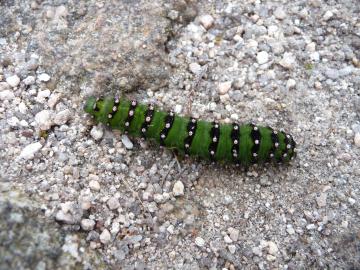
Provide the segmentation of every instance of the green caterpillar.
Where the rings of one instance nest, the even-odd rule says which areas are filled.
[[[102,98],[91,97],[87,99],[84,110],[93,116],[97,122],[103,123],[109,126],[113,129],[117,129],[136,137],[142,137],[154,140],[162,146],[177,150],[180,154],[196,156],[212,161],[231,162],[236,164],[247,166],[254,163],[263,163],[271,161],[282,162],[287,162],[294,158],[296,154],[295,148],[296,144],[291,135],[286,134],[282,131],[278,132],[269,127],[263,127],[252,124],[248,124],[240,125],[235,123],[231,124],[220,124],[216,122],[209,122],[200,120],[190,117],[183,117],[175,115],[172,111],[166,112],[157,109],[152,105],[139,104],[135,101],[110,97]]]

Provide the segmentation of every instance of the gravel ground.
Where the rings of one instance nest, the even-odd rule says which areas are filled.
[[[360,269],[360,160],[360,6],[357,0],[233,1],[117,1],[44,1],[6,0],[0,2],[0,238],[0,269],[199,269]],[[298,156],[289,166],[253,167],[246,171],[229,166],[213,165],[192,159],[179,159],[172,152],[109,130],[101,125],[96,126],[81,110],[87,95],[119,94],[145,102],[153,102],[166,109],[174,109],[177,113],[196,116],[209,120],[246,122],[251,121],[284,129],[292,134],[298,143]]]

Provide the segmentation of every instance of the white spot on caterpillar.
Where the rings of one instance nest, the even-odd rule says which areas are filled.
[[[212,149],[210,152],[211,155],[214,155],[215,153]]]
[[[150,111],[154,110],[154,106],[152,104],[149,106],[149,110],[152,110]]]
[[[150,122],[151,121],[151,117],[147,116],[145,120],[147,121],[145,122]]]
[[[214,126],[216,129],[220,127],[218,126],[220,125],[216,124]]]
[[[217,137],[213,137],[213,142],[217,142]]]
[[[273,131],[273,132],[276,136],[278,133],[277,131]]]
[[[287,153],[284,153],[283,156],[284,158],[287,157]]]
[[[233,153],[233,157],[237,157],[238,156],[237,153]]]
[[[271,158],[275,156],[274,155],[273,153],[270,153],[270,156]]]
[[[235,130],[238,130],[239,127],[236,125],[232,128]]]
[[[129,122],[125,122],[125,126],[129,127],[127,126],[129,126]]]
[[[142,131],[144,134],[146,132],[146,128],[142,128],[141,132]]]
[[[287,149],[291,149],[291,145],[289,143],[287,146]]]
[[[288,133],[286,136],[289,140],[291,137]]]
[[[137,102],[133,100],[131,103],[132,106],[136,106]]]
[[[189,131],[188,134],[190,137],[194,134],[193,133],[192,131]]]
[[[112,112],[116,112],[117,110],[117,106],[113,106],[112,110],[114,111]]]
[[[165,134],[161,134],[161,138],[164,139],[166,137]]]
[[[169,114],[170,116],[174,116],[174,114],[171,110]]]
[[[129,116],[133,116],[134,112],[135,111],[131,110],[129,112]]]
[[[170,123],[166,123],[165,127],[168,129],[170,128]]]
[[[279,143],[277,142],[274,144],[277,149],[279,147]]]
[[[237,145],[238,144],[238,140],[235,139],[233,142],[233,144]]]
[[[192,119],[192,123],[196,123],[196,119]]]
[[[189,144],[185,144],[185,148],[189,148],[191,146]]]
[[[256,131],[258,130],[258,127],[256,126],[254,126],[253,130]]]
[[[96,102],[95,104],[94,102],[93,109],[95,110],[97,106]]]
[[[257,157],[258,156],[257,153],[253,153],[253,157]]]
[[[111,119],[112,118],[112,114],[108,114],[108,118]]]
[[[259,140],[255,140],[254,142],[257,146],[259,144]]]

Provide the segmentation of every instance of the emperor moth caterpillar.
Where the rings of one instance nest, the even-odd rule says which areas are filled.
[[[117,129],[135,137],[141,137],[154,140],[162,146],[177,150],[180,154],[197,156],[201,158],[213,161],[230,162],[240,165],[248,166],[254,163],[264,163],[270,161],[283,162],[287,162],[295,157],[296,153],[295,148],[296,144],[291,135],[287,134],[282,131],[276,131],[269,127],[258,126],[252,123],[240,125],[236,123],[230,124],[221,124],[217,122],[209,122],[196,119],[192,117],[184,117],[175,115],[172,111],[166,112],[159,110],[152,105],[139,104],[135,101],[130,101],[124,98],[114,98],[110,97],[100,98],[91,97],[87,99],[84,110],[95,118],[96,122],[100,122],[109,126],[113,129]]]

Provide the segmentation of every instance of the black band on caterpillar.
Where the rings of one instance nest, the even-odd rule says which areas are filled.
[[[125,99],[113,98],[108,97],[97,99],[92,97],[87,100],[85,107],[85,111],[91,114],[97,122],[101,122],[109,126],[114,129],[118,129],[133,136],[146,138],[154,140],[161,145],[177,149],[180,154],[198,156],[213,161],[230,162],[247,166],[253,163],[262,163],[270,161],[287,162],[296,156],[295,148],[296,144],[291,135],[282,132],[278,132],[269,127],[265,127],[252,124],[246,124],[240,125],[236,123],[230,124],[222,124],[215,122],[208,122],[192,118],[176,116],[173,112],[166,113],[157,109],[152,105],[139,104],[135,101],[130,102]]]

